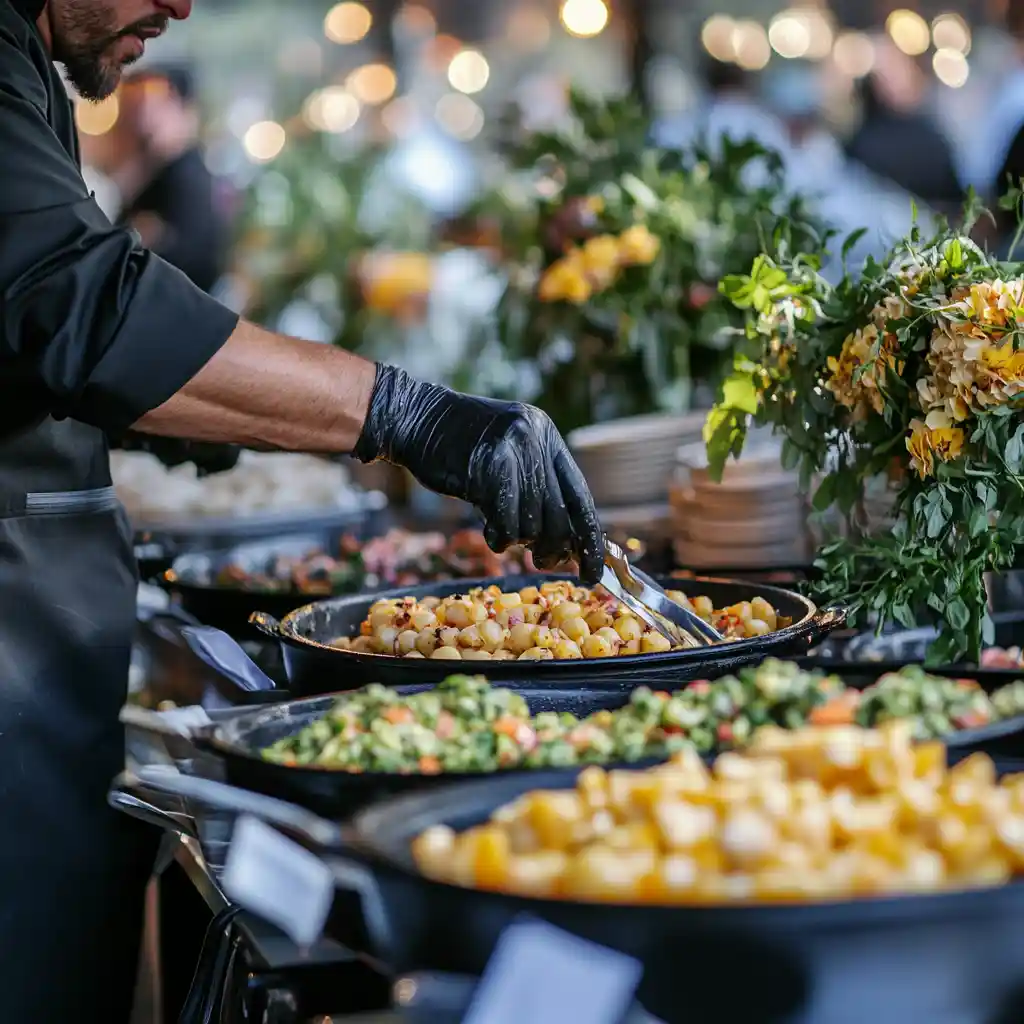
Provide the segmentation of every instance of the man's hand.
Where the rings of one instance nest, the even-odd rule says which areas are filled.
[[[426,488],[471,502],[484,515],[487,544],[500,553],[516,542],[531,546],[537,567],[548,568],[571,558],[578,562],[582,581],[591,584],[598,582],[604,563],[603,536],[589,488],[551,420],[540,410],[528,405],[474,397],[415,380],[395,367],[379,365],[367,417],[354,453],[363,463],[383,459],[408,469]]]

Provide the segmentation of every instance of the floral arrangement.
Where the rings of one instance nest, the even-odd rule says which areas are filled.
[[[749,274],[724,278],[720,292],[747,314],[746,342],[705,431],[711,465],[719,474],[730,454],[739,455],[751,419],[782,434],[784,464],[799,469],[805,482],[821,477],[813,498],[815,509],[839,508],[852,528],[844,538],[829,543],[819,552],[823,597],[849,602],[855,614],[873,613],[880,623],[912,625],[929,616],[941,627],[932,655],[947,660],[976,656],[992,639],[983,575],[1010,566],[1024,533],[1024,265],[996,262],[969,238],[978,211],[972,204],[960,229],[945,227],[926,239],[916,230],[880,261],[869,259],[861,272],[831,286],[819,275],[820,254],[791,253],[757,257]],[[894,493],[895,528],[872,534],[864,514],[865,486],[876,477],[887,477]]]
[[[821,232],[798,200],[786,196],[780,159],[752,142],[724,141],[714,156],[700,146],[684,153],[654,146],[649,118],[630,97],[601,103],[574,92],[570,98],[570,121],[558,132],[523,131],[517,126],[504,154],[512,171],[476,211],[479,221],[491,223],[490,237],[501,239],[498,264],[506,283],[494,319],[485,324],[466,369],[492,375],[485,380],[468,372],[463,385],[544,405],[563,431],[599,420],[659,410],[682,411],[694,404],[694,391],[704,385],[709,402],[732,361],[732,348],[743,318],[715,288],[722,275],[747,268],[755,255],[770,245],[780,222],[804,245],[820,244]],[[502,362],[512,369],[501,383],[493,380],[493,369]]]
[[[422,322],[432,282],[432,263],[429,251],[435,244],[431,217],[419,203],[387,186],[388,201],[402,204],[377,225],[365,215],[379,184],[384,151],[370,148],[340,158],[331,150],[331,138],[311,133],[294,141],[275,161],[261,170],[247,191],[239,227],[236,263],[247,293],[246,314],[258,322],[272,324],[296,301],[315,310],[332,334],[334,344],[373,356],[393,358],[401,353],[410,324]]]

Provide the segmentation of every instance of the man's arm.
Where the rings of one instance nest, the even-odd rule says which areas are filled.
[[[165,403],[143,416],[133,428],[146,433],[212,442],[235,442],[254,448],[271,448],[319,453],[350,452],[354,447],[366,416],[375,377],[375,365],[353,354],[324,344],[302,341],[278,335],[241,320],[228,341],[195,376]]]

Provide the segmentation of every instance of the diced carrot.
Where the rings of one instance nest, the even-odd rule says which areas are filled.
[[[419,769],[424,774],[439,774],[441,771],[441,764],[438,758],[431,756],[424,756],[419,759]]]
[[[671,697],[671,693],[664,691],[656,691],[654,695],[661,701],[668,701]]]
[[[382,717],[388,722],[392,724],[406,724],[412,722],[414,719],[413,711],[409,708],[404,706],[392,706],[385,710]]]
[[[717,729],[717,737],[719,742],[726,743],[732,742],[734,738],[734,731],[731,723],[721,723]]]
[[[958,729],[968,729],[977,728],[988,723],[988,717],[980,712],[971,712],[961,715],[955,716],[953,721]]]
[[[496,733],[507,735],[512,738],[516,738],[518,732],[523,724],[521,720],[512,717],[506,716],[495,721],[493,728]]]
[[[819,726],[848,725],[855,722],[855,704],[845,697],[839,697],[811,710],[808,720],[810,725]]]
[[[693,692],[699,694],[703,694],[709,692],[711,687],[710,681],[706,680],[696,680],[689,684],[688,689]]]
[[[453,735],[455,726],[455,718],[450,712],[442,710],[438,717],[435,733],[440,739],[449,739]]]

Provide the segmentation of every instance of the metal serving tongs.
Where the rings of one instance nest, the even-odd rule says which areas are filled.
[[[606,537],[605,542],[605,563],[601,585],[646,624],[660,633],[675,647],[700,647],[722,642],[724,637],[692,611],[669,598],[664,589],[645,573],[630,565],[622,549]]]

